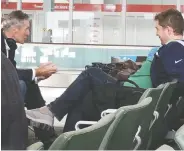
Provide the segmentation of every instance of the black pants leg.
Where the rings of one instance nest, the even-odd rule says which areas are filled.
[[[38,85],[33,82],[29,83],[26,83],[27,89],[27,91],[25,97],[25,105],[27,108],[28,109],[32,109],[39,108],[43,106],[45,106],[45,102],[43,98],[40,90]]]
[[[57,119],[60,120],[68,113],[73,110],[74,107],[75,109],[75,106],[81,105],[83,104],[83,100],[87,93],[95,87],[95,86],[107,83],[116,83],[116,80],[105,73],[101,70],[96,68],[89,68],[81,73],[77,78],[66,90],[62,95],[48,105],[50,109]]]

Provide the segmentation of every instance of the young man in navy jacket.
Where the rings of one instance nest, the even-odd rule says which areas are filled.
[[[172,81],[173,79],[177,79],[179,82],[175,92],[179,93],[172,96],[178,97],[183,95],[184,79],[184,47],[182,43],[184,28],[184,20],[181,13],[178,11],[173,9],[169,9],[156,15],[155,19],[157,34],[159,37],[163,46],[159,50],[157,55],[155,55],[151,69],[151,76],[153,87],[157,87],[160,83],[161,84]],[[61,96],[47,106],[38,109],[32,110],[26,110],[26,116],[33,121],[39,123],[43,123],[48,125],[53,126],[53,122],[54,116],[60,121],[64,116],[66,114],[72,109],[77,106],[81,104],[83,99],[90,90],[97,85],[103,84],[107,82],[116,84],[116,81],[98,69],[92,68],[86,70],[80,74],[77,78],[67,89]],[[179,42],[169,42],[173,40],[179,40]]]
[[[178,82],[178,83],[173,95],[173,100],[177,99],[178,96],[184,96],[184,43],[183,39],[184,25],[184,20],[181,13],[178,11],[174,9],[169,9],[169,10],[162,12],[159,14],[155,16],[155,21],[156,25],[157,35],[160,39],[162,45],[156,54],[153,60],[151,68],[151,77],[153,85],[153,87],[157,87],[159,85],[163,83],[169,82],[177,78]]]

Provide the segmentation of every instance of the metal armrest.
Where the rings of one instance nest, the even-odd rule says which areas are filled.
[[[141,144],[142,142],[141,138],[140,138],[139,134],[141,130],[141,125],[140,127],[139,125],[138,130],[135,136],[134,141],[135,141],[136,139],[137,143],[134,149],[135,150],[137,150]]]
[[[97,121],[78,121],[75,125],[75,129],[77,130],[81,129],[78,127],[81,125],[92,125],[97,123]]]
[[[167,110],[164,115],[165,118],[171,109],[172,107],[172,104],[168,104],[168,106]]]
[[[141,144],[142,140],[141,140],[140,136],[135,136],[135,141],[136,139],[137,143],[134,149],[135,150],[137,150]]]
[[[155,110],[153,114],[154,116],[154,120],[151,122],[149,130],[150,129],[151,129],[155,122],[159,117],[159,113],[156,111]]]
[[[103,117],[108,114],[113,113],[114,113],[118,110],[116,109],[106,109],[108,110],[104,110],[101,114],[101,117]]]
[[[176,106],[179,117],[183,112],[184,108],[184,97],[179,97],[179,101],[178,99]]]
[[[178,106],[180,102],[184,100],[184,98],[183,97],[179,97],[178,102],[177,100],[176,106]]]
[[[28,129],[33,132],[34,132],[34,129],[30,126],[28,126]]]

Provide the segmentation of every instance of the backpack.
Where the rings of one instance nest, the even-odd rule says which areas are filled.
[[[154,56],[154,53],[156,53],[158,49],[158,47],[153,48],[153,51],[150,51],[151,55],[149,57],[149,53],[147,59],[145,62],[144,61],[141,67],[136,73],[129,76],[129,80],[134,81],[139,87],[147,89],[147,88],[151,88],[153,87],[152,84],[150,73],[151,63],[152,61],[151,56]],[[173,41],[169,41],[167,44],[171,42],[177,42],[184,46],[184,41],[180,40],[171,40]],[[130,83],[125,82],[124,85],[124,86],[128,86],[133,87],[135,86]]]
[[[151,61],[147,60],[144,62],[143,63],[141,67],[135,74],[131,75],[130,75],[128,79],[135,82],[140,88],[144,88],[145,89],[150,88],[152,87],[152,83],[150,75]],[[134,87],[136,86],[128,82],[126,82],[125,81],[124,86]]]
[[[139,68],[139,66],[134,62],[130,60],[126,60],[128,61],[113,63],[109,63],[107,64],[99,62],[93,62],[91,66],[90,65],[86,65],[85,68],[86,69],[93,67],[94,68],[98,68],[102,70],[102,71],[118,80],[127,80],[130,75],[135,73]]]

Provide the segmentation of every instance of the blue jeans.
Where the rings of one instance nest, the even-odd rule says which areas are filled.
[[[25,97],[27,89],[26,83],[22,80],[19,80],[20,87],[21,89],[21,93],[24,100],[25,100]]]
[[[55,116],[58,120],[61,120],[67,113],[78,105],[82,104],[82,102],[87,93],[95,87],[95,86],[107,83],[116,83],[116,80],[105,73],[100,69],[94,68],[89,68],[81,73],[76,79],[66,90],[63,94],[54,101],[49,104],[48,106],[51,111]]]

